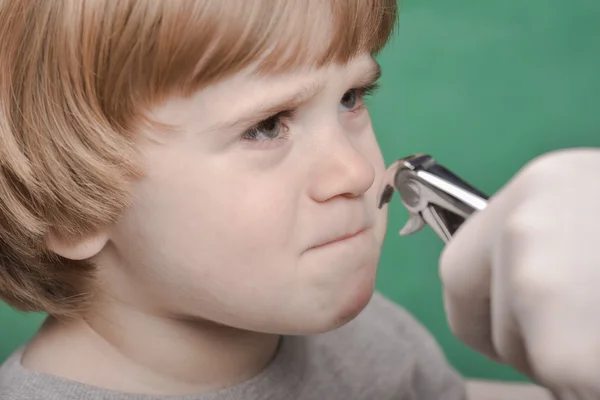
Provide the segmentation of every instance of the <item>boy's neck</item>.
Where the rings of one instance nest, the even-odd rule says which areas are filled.
[[[23,367],[83,383],[121,392],[155,395],[177,395],[200,394],[242,382],[260,373],[270,362],[276,353],[279,341],[279,336],[243,331],[206,322],[193,322],[161,318],[124,308],[88,319],[64,322],[49,318],[32,342],[23,356]]]

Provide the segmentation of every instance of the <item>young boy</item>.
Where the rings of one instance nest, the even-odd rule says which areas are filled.
[[[0,398],[4,400],[263,399],[465,399],[463,381],[448,365],[430,335],[402,309],[372,292],[386,223],[386,213],[375,206],[384,164],[363,99],[374,87],[380,72],[373,57],[387,41],[396,20],[396,0],[264,0],[226,1],[176,0],[3,0],[0,9],[0,297],[17,309],[48,312],[49,317],[34,339],[8,359],[0,370]]]

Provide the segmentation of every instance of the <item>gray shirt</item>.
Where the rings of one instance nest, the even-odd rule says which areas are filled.
[[[463,380],[447,363],[438,346],[429,333],[403,309],[377,293],[363,313],[350,323],[334,331],[318,335],[303,337],[284,337],[274,361],[259,375],[237,386],[198,396],[176,397],[155,397],[120,393],[93,387],[24,369],[20,362],[22,349],[15,352],[0,369],[0,399],[7,400],[293,400],[465,400],[466,396]]]

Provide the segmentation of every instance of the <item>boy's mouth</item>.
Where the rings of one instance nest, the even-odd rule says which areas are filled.
[[[309,250],[314,249],[320,248],[337,243],[349,240],[357,237],[364,234],[370,228],[366,227],[362,227],[359,229],[351,232],[325,241],[317,245],[310,247]]]

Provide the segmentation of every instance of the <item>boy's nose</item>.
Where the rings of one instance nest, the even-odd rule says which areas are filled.
[[[373,165],[365,155],[360,152],[347,138],[336,139],[334,145],[326,146],[329,148],[323,148],[322,153],[318,155],[317,161],[314,166],[312,178],[309,193],[312,199],[319,202],[323,202],[338,196],[355,197],[361,196],[372,186],[375,176],[375,170]]]

